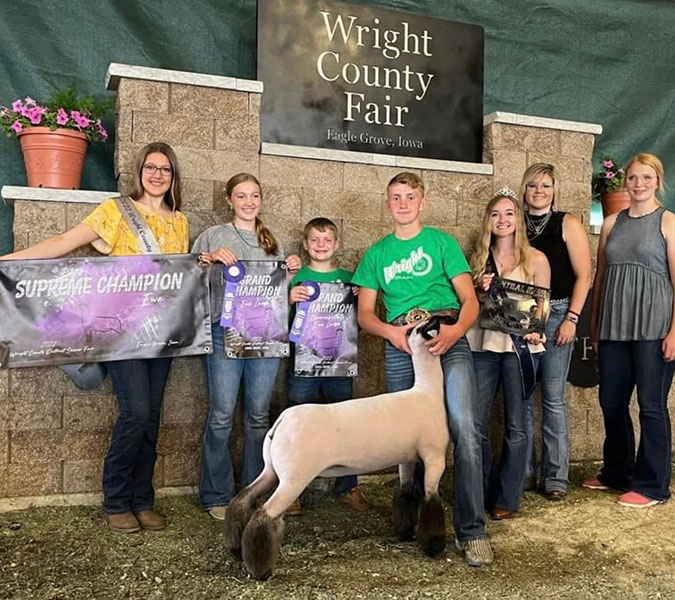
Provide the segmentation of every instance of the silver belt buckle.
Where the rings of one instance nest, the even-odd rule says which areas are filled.
[[[425,309],[419,308],[413,308],[406,314],[405,319],[406,324],[414,324],[423,321],[427,320],[431,317],[431,313]]]

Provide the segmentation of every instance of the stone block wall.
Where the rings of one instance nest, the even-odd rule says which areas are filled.
[[[423,214],[424,222],[454,234],[468,255],[488,199],[504,184],[517,190],[523,170],[531,163],[543,160],[554,163],[561,171],[562,184],[560,208],[578,214],[586,224],[589,219],[591,164],[594,134],[565,129],[563,122],[532,118],[525,124],[511,122],[514,116],[487,118],[484,133],[484,163],[494,166],[471,173],[460,162],[455,170],[440,169],[437,162],[400,160],[396,166],[368,163],[320,154],[321,158],[261,152],[259,129],[260,84],[238,80],[226,88],[196,85],[165,72],[168,76],[148,79],[118,78],[115,170],[121,191],[128,190],[136,152],[149,141],[164,141],[172,145],[178,157],[182,178],[183,209],[189,220],[192,241],[202,230],[227,218],[223,190],[228,177],[245,170],[261,178],[264,196],[262,217],[289,252],[299,252],[302,227],[310,219],[321,214],[337,222],[342,246],[338,256],[342,267],[354,269],[365,249],[392,228],[384,205],[386,182],[400,170],[413,170],[423,178],[429,203]],[[116,411],[109,378],[97,392],[79,392],[57,368],[0,370],[0,498],[99,492],[102,463]],[[175,359],[165,396],[155,481],[158,488],[189,486],[197,484],[200,440],[208,402],[200,358]],[[92,203],[16,200],[15,241],[19,248],[71,227],[92,209]],[[602,425],[596,391],[568,387],[573,460],[601,457]],[[356,396],[366,396],[384,391],[383,342],[361,331]],[[286,406],[286,367],[280,373],[273,401],[272,419]],[[240,435],[233,435],[233,457],[239,457]]]

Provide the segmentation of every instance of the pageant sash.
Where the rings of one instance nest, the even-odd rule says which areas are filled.
[[[510,333],[511,339],[519,365],[523,395],[523,400],[526,400],[533,393],[536,386],[536,371],[533,357],[530,351],[527,343],[524,337]],[[488,257],[488,266],[495,276],[499,276],[499,272],[492,252],[490,251]],[[489,293],[495,294],[499,297],[506,298],[506,293],[503,289],[494,287],[490,289]]]
[[[131,198],[121,196],[113,198],[121,214],[139,245],[141,254],[161,254],[161,250],[153,234],[144,218],[130,199]]]

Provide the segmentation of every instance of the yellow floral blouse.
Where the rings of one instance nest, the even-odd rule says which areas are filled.
[[[82,221],[93,229],[100,238],[91,243],[99,252],[113,256],[125,256],[141,254],[139,244],[116,205],[113,198],[104,201]],[[163,254],[184,253],[188,252],[188,223],[184,214],[177,210],[172,217],[166,217],[150,213],[142,204],[133,201],[134,205],[141,213],[153,234]]]

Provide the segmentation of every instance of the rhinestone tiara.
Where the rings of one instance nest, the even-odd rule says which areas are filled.
[[[513,190],[508,187],[502,187],[493,195],[493,199],[500,197],[507,197],[517,201],[518,199],[517,194]]]

